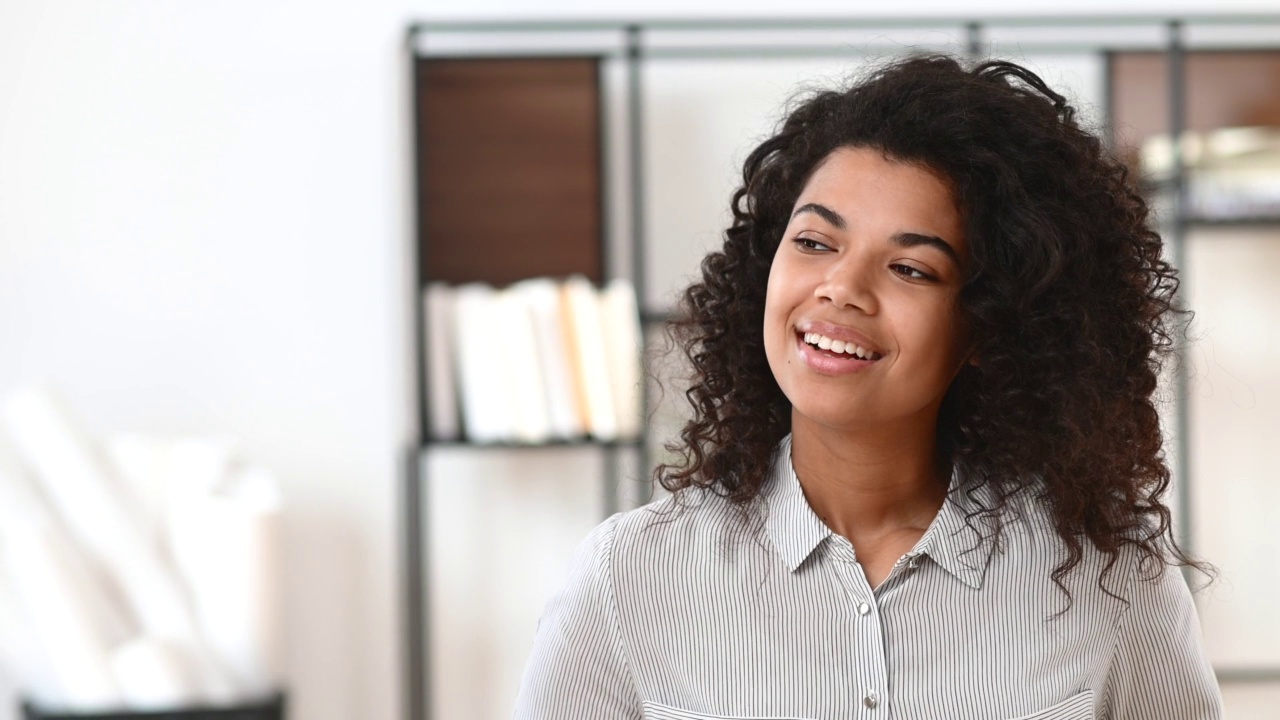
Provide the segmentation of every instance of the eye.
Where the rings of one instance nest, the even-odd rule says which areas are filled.
[[[826,250],[832,250],[829,246],[815,239],[806,237],[796,237],[793,242],[803,251],[808,252],[820,252]]]
[[[915,280],[924,280],[931,281],[936,280],[936,278],[923,272],[916,268],[911,266],[900,264],[893,264],[890,267],[894,272],[905,278]]]

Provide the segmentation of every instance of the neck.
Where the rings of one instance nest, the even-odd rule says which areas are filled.
[[[936,423],[915,423],[911,426],[882,424],[873,428],[837,429],[822,426],[793,412],[792,433],[792,463],[810,506],[833,531],[851,539],[857,536],[878,535],[910,529],[923,532],[936,515],[948,491],[949,472],[940,466],[936,453]]]

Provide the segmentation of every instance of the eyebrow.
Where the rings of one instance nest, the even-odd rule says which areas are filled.
[[[936,236],[911,232],[899,232],[892,235],[889,239],[896,245],[905,248],[924,246],[935,248],[947,255],[957,267],[961,265],[960,259],[957,252],[951,245],[941,238]],[[796,209],[792,216],[793,218],[803,213],[810,213],[815,214],[834,227],[841,230],[847,229],[848,224],[842,216],[826,206],[811,202],[803,205]]]

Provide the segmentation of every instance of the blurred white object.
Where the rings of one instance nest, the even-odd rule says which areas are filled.
[[[112,641],[94,621],[96,599],[78,571],[72,550],[64,545],[48,528],[20,526],[5,533],[4,559],[11,572],[29,618],[51,657],[60,690],[61,705],[69,709],[90,710],[119,707],[122,699],[111,671],[109,658]]]
[[[508,403],[512,395],[511,380],[503,371],[504,367],[501,354],[515,352],[492,339],[496,330],[503,327],[504,322],[498,311],[496,292],[492,287],[479,283],[470,283],[455,288],[454,300],[456,352],[454,368],[457,374],[465,438],[476,443],[497,443],[514,439],[514,425]],[[529,349],[519,348],[523,353]]]
[[[133,710],[150,711],[170,710],[182,706],[195,691],[194,683],[180,653],[162,641],[151,638],[139,637],[118,646],[113,652],[110,659],[112,671],[126,706]]]
[[[547,403],[544,375],[535,337],[533,310],[521,291],[508,288],[495,294],[495,310],[503,328],[504,345],[496,354],[502,366],[501,374],[509,378],[508,386],[511,392],[506,401],[512,420],[514,440],[527,443],[545,442],[551,435],[550,412]]]
[[[639,312],[634,287],[626,279],[615,279],[605,287],[600,296],[602,329],[618,425],[618,432],[621,437],[631,439],[638,437],[641,430],[643,393],[642,372],[642,341]]]
[[[8,567],[0,550],[0,674],[8,685],[12,685],[12,694],[20,694],[33,700],[43,707],[53,707],[60,702],[61,694],[58,683],[58,675],[43,641],[29,621]],[[0,689],[0,696],[10,696],[5,689]],[[4,545],[0,539],[0,548]]]
[[[147,542],[163,550],[167,541],[166,517],[168,492],[165,462],[169,440],[133,433],[122,433],[105,438],[103,444],[106,456],[114,467],[128,492],[129,505],[134,508],[141,532]]]
[[[1183,166],[1188,169],[1212,169],[1260,161],[1271,166],[1280,156],[1280,128],[1261,126],[1221,128],[1207,132],[1185,131],[1180,135]],[[1171,134],[1151,135],[1142,142],[1141,161],[1144,171],[1161,178],[1171,175],[1174,169],[1174,148]]]
[[[567,279],[562,286],[562,296],[567,332],[581,397],[585,399],[585,414],[589,431],[597,440],[610,441],[618,438],[618,419],[602,327],[600,295],[584,276],[576,275]]]
[[[111,572],[148,636],[164,639],[185,656],[197,679],[199,693],[188,702],[230,703],[237,691],[226,671],[220,668],[201,640],[181,585],[160,551],[147,537],[135,509],[129,507],[120,481],[110,463],[102,462],[93,447],[50,391],[34,387],[16,391],[3,406],[4,417],[13,440],[81,549]]]
[[[539,384],[543,387],[551,437],[559,439],[573,439],[585,434],[585,426],[578,408],[586,404],[576,396],[577,390],[566,337],[565,316],[561,307],[560,289],[556,282],[548,278],[533,278],[515,284],[508,290],[521,296],[532,318],[539,366],[543,376]]]
[[[48,707],[112,696],[107,661],[108,649],[136,633],[137,626],[115,588],[94,563],[73,547],[68,535],[4,438],[0,436],[0,577],[0,653],[11,672],[18,674],[24,693]]]
[[[1186,171],[1187,212],[1208,218],[1245,217],[1280,213],[1280,127],[1231,127],[1200,133],[1186,130],[1180,137],[1182,163]],[[1174,169],[1174,144],[1169,134],[1154,135],[1144,141],[1141,151],[1142,172],[1156,182],[1166,182],[1172,178]]]
[[[169,538],[174,561],[194,600],[196,615],[206,640],[246,697],[266,697],[278,687],[280,672],[278,535],[281,500],[277,479],[266,470],[246,463],[230,439],[186,439],[172,442],[166,463]]]
[[[434,282],[428,284],[423,293],[423,312],[425,347],[423,386],[429,402],[428,432],[433,440],[457,440],[461,435],[457,389],[453,364],[455,356],[453,290],[443,283]]]
[[[149,521],[161,526],[160,540],[169,551],[178,575],[190,596],[197,623],[206,646],[235,681],[238,700],[262,698],[278,689],[280,678],[279,515],[281,504],[278,480],[266,470],[248,463],[235,440],[228,437],[166,439],[123,433],[107,438],[107,447],[132,485],[148,497]],[[151,656],[173,651],[157,641],[148,640]]]

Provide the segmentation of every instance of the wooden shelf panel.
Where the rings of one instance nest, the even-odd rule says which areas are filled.
[[[583,274],[598,284],[602,278],[601,140],[598,60],[590,58],[432,60],[420,58],[415,63],[419,108],[419,253],[422,279],[459,283],[478,281],[501,286],[527,277]]]

